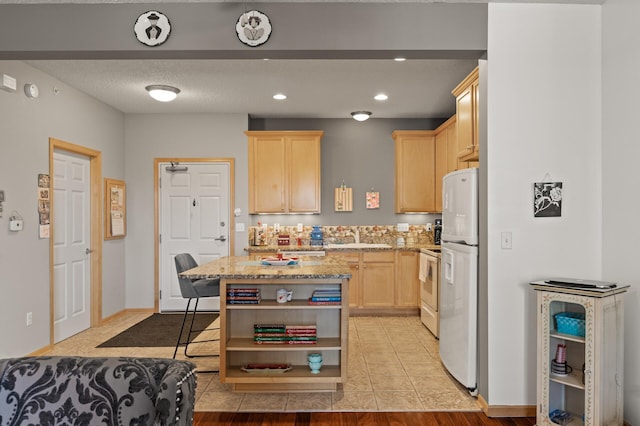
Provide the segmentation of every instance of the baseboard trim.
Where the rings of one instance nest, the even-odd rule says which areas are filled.
[[[53,349],[53,345],[49,345],[47,346],[46,346],[37,350],[26,355],[27,356],[31,357],[32,356],[39,356],[46,355]]]
[[[487,417],[536,417],[536,406],[534,405],[513,406],[497,405],[490,406],[482,396],[483,395],[478,395],[477,402],[481,409]]]
[[[116,320],[121,317],[127,314],[132,313],[145,313],[152,314],[155,312],[154,308],[129,308],[122,310],[111,315],[107,317],[103,318],[102,323],[103,325],[108,322]]]

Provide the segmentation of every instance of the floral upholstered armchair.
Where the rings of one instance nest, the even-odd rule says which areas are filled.
[[[5,359],[0,359],[0,426],[21,425],[192,425],[193,419],[196,381],[194,364],[186,361],[158,358],[112,357],[94,358],[66,356],[43,356]]]

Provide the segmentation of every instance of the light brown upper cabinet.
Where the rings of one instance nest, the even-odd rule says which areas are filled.
[[[321,213],[321,155],[320,144],[323,131],[246,131],[249,145],[249,213]]]
[[[427,131],[419,130],[397,130],[392,133],[395,144],[395,213],[421,212],[419,213],[436,212],[435,175],[435,132],[431,130]]]
[[[442,212],[442,178],[448,173],[458,169],[457,149],[456,128],[456,117],[454,115],[436,129],[435,156],[435,212]]]
[[[478,68],[476,67],[452,92],[456,99],[456,127],[458,146],[458,161],[465,162],[478,161],[479,157],[478,130],[478,120],[479,116],[478,105],[479,97],[478,88]]]

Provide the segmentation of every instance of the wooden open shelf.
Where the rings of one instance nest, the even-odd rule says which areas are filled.
[[[226,304],[226,298],[221,298],[220,382],[231,384],[234,391],[249,392],[336,392],[338,383],[345,383],[347,376],[348,314],[348,279],[257,279],[221,279],[221,294],[225,295],[228,288],[258,288],[263,298],[259,304]],[[306,324],[315,325],[317,329],[317,339],[315,344],[292,344],[288,343],[266,344],[255,344],[253,327],[255,323],[295,325]],[[341,292],[342,304],[310,305],[308,299],[316,289],[336,289]],[[260,362],[267,363],[287,363],[293,366],[292,370],[285,372],[246,372],[239,369],[243,365]],[[319,374],[312,374],[306,362],[309,353],[320,353],[324,359]],[[275,294],[280,287],[292,290],[297,298],[287,303],[276,303]]]

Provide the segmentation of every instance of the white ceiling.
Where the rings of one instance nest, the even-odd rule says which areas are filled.
[[[354,110],[369,110],[374,118],[419,118],[448,117],[454,113],[455,105],[451,91],[477,64],[477,60],[446,60],[418,59],[396,62],[390,60],[258,60],[239,59],[235,60],[36,60],[28,63],[67,84],[125,113],[246,113],[255,118],[347,118]],[[153,101],[143,88],[150,84],[164,84],[178,87],[181,91],[177,100],[167,104]],[[141,3],[145,0],[0,0],[0,4],[20,3]],[[487,3],[493,0],[362,0],[369,3],[411,2],[424,3]],[[501,0],[505,2],[601,4],[604,0],[533,0],[515,1]],[[390,99],[382,102],[372,99],[377,93],[386,93]],[[288,98],[283,101],[276,101],[271,98],[276,93],[285,93]],[[185,2],[203,2],[222,3],[235,1],[187,0]],[[280,0],[280,2],[319,2],[316,0]],[[157,4],[176,0],[156,0]]]
[[[125,113],[249,113],[252,117],[345,118],[354,110],[367,110],[373,113],[372,117],[389,118],[417,118],[448,117],[455,112],[455,104],[451,91],[477,64],[477,60],[408,60],[404,62],[389,60],[48,60],[44,61],[27,61],[31,65]],[[177,99],[170,103],[157,102],[150,98],[143,87],[151,84],[165,84],[178,87],[181,91]],[[377,101],[372,98],[381,91],[389,96],[388,101]],[[283,101],[276,101],[271,97],[276,93],[284,93],[288,98]]]

